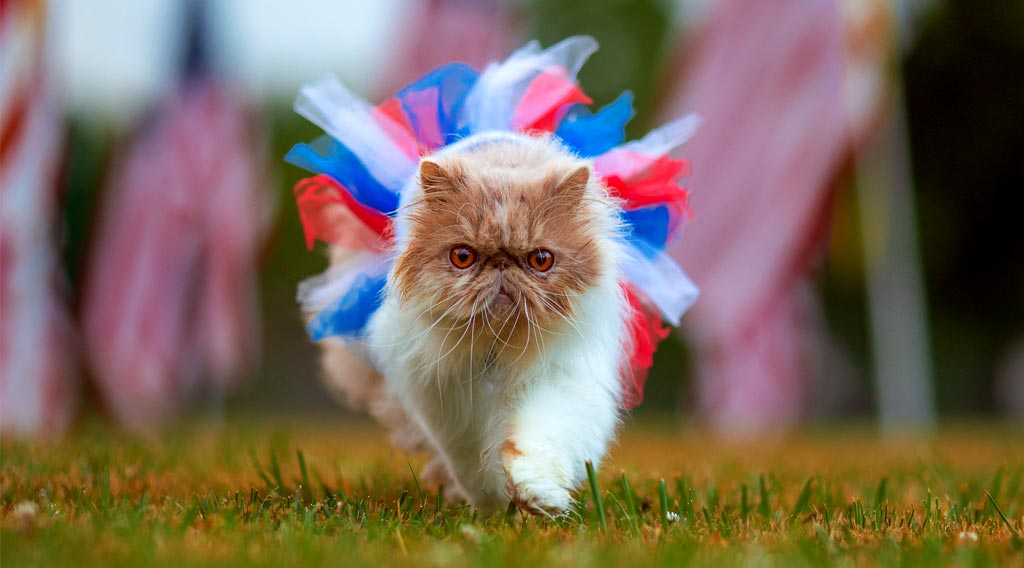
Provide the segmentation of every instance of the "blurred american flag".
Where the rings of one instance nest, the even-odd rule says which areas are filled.
[[[44,2],[0,0],[0,181],[0,428],[5,432],[54,436],[64,431],[71,421],[78,392],[73,335],[61,293],[62,281],[58,267],[56,229],[58,217],[58,173],[63,152],[63,127],[49,55],[47,6]]]
[[[702,295],[688,317],[686,328],[698,349],[697,392],[701,415],[720,430],[749,432],[791,426],[809,415],[825,329],[816,297],[808,280],[813,259],[820,256],[830,217],[830,196],[841,165],[850,152],[843,94],[844,59],[839,4],[834,0],[723,0],[708,7],[709,15],[688,55],[687,73],[675,84],[662,111],[665,116],[676,116],[682,109],[699,113],[704,120],[702,131],[687,145],[687,156],[694,165],[692,202],[696,215],[672,253],[702,289]]]
[[[221,396],[254,361],[258,352],[257,259],[270,212],[262,166],[260,140],[243,103],[208,70],[207,57],[201,47],[205,37],[203,13],[194,9],[186,23],[189,36],[185,75],[115,162],[98,220],[99,231],[93,247],[83,303],[83,326],[88,356],[101,395],[115,418],[131,429],[146,429],[177,412],[188,401],[199,394]]]

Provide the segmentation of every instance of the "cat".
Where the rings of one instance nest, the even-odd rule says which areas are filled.
[[[354,406],[367,409],[391,431],[392,440],[404,449],[434,453],[423,474],[451,489],[484,513],[505,509],[510,501],[523,510],[540,515],[564,514],[573,505],[572,492],[585,479],[588,460],[597,466],[614,437],[621,416],[623,389],[620,378],[629,344],[626,322],[630,307],[622,287],[624,250],[617,203],[593,172],[591,163],[574,155],[555,138],[501,132],[473,135],[419,161],[418,173],[403,192],[396,223],[395,258],[379,308],[368,322],[365,344],[372,366],[368,366],[339,339],[326,340],[324,360],[328,381]]]

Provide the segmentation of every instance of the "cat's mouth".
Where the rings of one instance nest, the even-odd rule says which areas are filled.
[[[513,303],[513,299],[511,295],[504,286],[500,286],[497,292],[491,301],[491,304],[497,307],[502,307],[509,306]]]

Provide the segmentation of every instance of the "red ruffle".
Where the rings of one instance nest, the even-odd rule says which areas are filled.
[[[572,104],[580,103],[589,104],[593,101],[582,91],[561,67],[553,67],[540,73],[531,82],[513,113],[512,128],[517,131],[522,132],[538,131],[554,132]]]
[[[623,283],[623,289],[630,307],[630,312],[627,323],[630,350],[628,364],[623,366],[620,377],[623,389],[623,397],[622,406],[626,409],[632,409],[643,402],[643,391],[648,371],[653,363],[653,356],[659,342],[668,336],[670,330],[664,325],[656,312],[645,307],[639,297],[640,292],[631,284]]]
[[[301,180],[297,183],[294,190],[300,217],[303,226],[307,248],[312,249],[316,239],[334,246],[351,249],[379,250],[390,240],[392,233],[392,220],[385,215],[358,202],[349,191],[331,177],[322,174]]]
[[[690,174],[690,166],[686,160],[676,160],[664,155],[656,158],[624,150],[614,150],[595,161],[595,170],[615,196],[624,201],[624,209],[631,210],[654,205],[667,204],[688,219],[693,217],[688,201],[689,192],[675,182],[679,178]]]

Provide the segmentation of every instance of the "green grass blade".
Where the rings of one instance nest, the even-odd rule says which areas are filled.
[[[1022,537],[1021,532],[1017,528],[1012,525],[994,499],[990,493],[987,490],[985,493],[990,503],[991,503],[998,515],[1002,520],[1004,524],[1008,527],[1012,534],[1013,534],[1019,538]]]
[[[799,515],[806,509],[811,495],[813,478],[813,476],[807,480],[792,509],[790,515],[790,521],[796,520]]]
[[[285,486],[275,451],[271,448],[270,453],[270,458],[269,473],[277,485],[278,488],[283,492]]]
[[[888,480],[888,476],[882,477],[876,490],[875,498],[874,503],[874,507],[876,510],[880,508],[886,499],[887,494]]]
[[[590,487],[601,530],[607,532],[607,523],[605,515],[603,501],[599,489],[596,474],[592,462],[588,460],[585,464]]]
[[[758,513],[766,519],[770,518],[771,514],[769,501],[770,499],[766,484],[764,475],[762,473],[759,477],[759,481],[760,501],[758,505]]]
[[[302,450],[297,450],[297,458],[299,466],[302,486],[303,497],[305,501],[311,503],[313,499],[312,492],[312,486],[304,456]]]
[[[253,466],[259,476],[265,483],[269,492],[273,487],[273,482],[267,474],[264,468],[257,457],[254,449],[250,449],[249,455]]]
[[[417,494],[417,497],[420,502],[424,502],[424,495],[421,488],[416,474],[411,464],[407,462],[407,467],[409,468]]]
[[[741,519],[745,522],[748,518],[750,511],[748,492],[748,488],[745,482],[741,487]]]
[[[663,531],[668,531],[669,522],[668,499],[667,489],[665,480],[662,478],[659,483],[659,508],[662,527]]]
[[[638,511],[636,505],[634,495],[624,472],[621,477],[621,484],[627,508],[627,518],[634,534],[639,534],[639,526]]]

